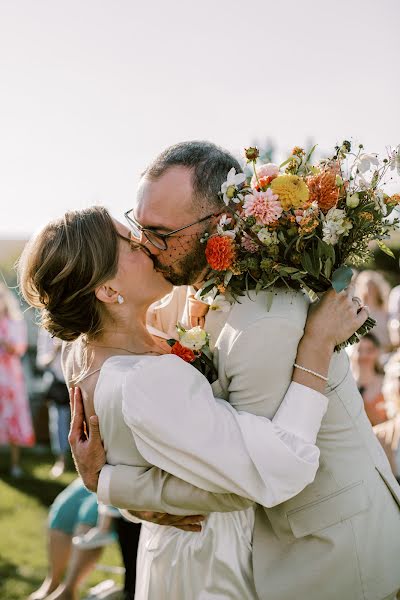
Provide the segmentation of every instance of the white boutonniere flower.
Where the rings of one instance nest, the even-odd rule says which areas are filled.
[[[208,335],[206,331],[199,326],[197,326],[179,333],[179,340],[181,344],[187,348],[193,351],[200,351],[203,347],[207,345],[208,341]]]

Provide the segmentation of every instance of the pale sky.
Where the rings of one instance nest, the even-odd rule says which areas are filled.
[[[400,2],[396,0],[287,0],[283,1],[239,0],[157,0],[142,2],[127,0],[0,0],[0,238],[25,236],[68,209],[99,203],[108,206],[117,218],[133,204],[140,172],[157,153],[169,145],[187,139],[208,139],[236,152],[255,140],[274,139],[281,154],[311,138],[325,150],[346,137],[363,143],[368,151],[378,152],[400,143],[400,75],[399,60]]]

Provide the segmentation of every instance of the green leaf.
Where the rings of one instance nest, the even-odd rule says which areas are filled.
[[[301,259],[301,263],[306,272],[312,275],[313,277],[318,278],[320,274],[321,266],[321,261],[318,255],[317,249],[311,247],[309,251],[305,251],[302,255]]]
[[[331,258],[329,257],[328,257],[325,262],[323,269],[324,274],[327,279],[329,279],[331,275],[333,266],[333,262]]]
[[[297,281],[301,281],[306,274],[307,273],[305,273],[301,271],[297,271],[297,272],[291,275],[291,279]]]
[[[291,274],[296,273],[300,270],[297,268],[296,268],[288,266],[280,266],[279,269],[279,273],[284,275],[287,274]]]
[[[274,293],[272,289],[270,289],[266,291],[267,305],[267,312],[269,312],[272,306],[273,301]]]
[[[204,286],[201,290],[200,295],[201,297],[205,295],[209,292],[210,292],[212,288],[213,288],[216,281],[216,278],[212,278],[206,282]]]
[[[352,269],[347,266],[343,265],[335,270],[332,275],[332,285],[336,292],[338,293],[342,291],[348,287],[352,279],[353,273]]]
[[[379,247],[384,253],[393,258],[395,258],[395,256],[391,249],[383,242],[382,241],[378,241],[378,245]]]
[[[293,156],[290,156],[290,157],[279,165],[279,169],[280,169],[289,163],[293,158]]]
[[[224,280],[224,286],[228,286],[229,283],[233,275],[233,273],[232,271],[228,271],[225,275]]]
[[[309,161],[317,146],[317,144],[315,144],[311,149],[306,158],[306,164]]]

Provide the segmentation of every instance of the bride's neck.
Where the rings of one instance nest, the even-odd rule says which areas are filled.
[[[146,326],[146,320],[147,306],[140,310],[130,311],[128,307],[124,307],[124,312],[120,311],[117,317],[106,319],[104,325],[103,329],[93,342],[93,344],[111,348],[117,348],[139,353],[154,348],[154,341]]]

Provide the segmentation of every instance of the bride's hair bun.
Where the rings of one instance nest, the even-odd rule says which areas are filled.
[[[116,228],[110,215],[104,207],[95,206],[79,211],[70,211],[62,218],[50,223],[26,245],[19,262],[18,270],[21,291],[28,304],[41,310],[41,324],[54,336],[70,343],[84,333],[94,337],[100,331],[102,324],[102,304],[96,299],[95,290],[101,284],[115,276],[118,265],[118,238]]]

